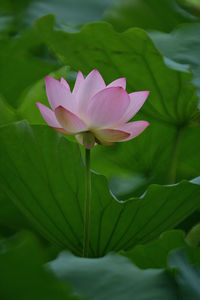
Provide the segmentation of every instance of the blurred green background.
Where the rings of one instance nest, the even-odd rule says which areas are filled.
[[[199,278],[199,268],[192,265],[200,265],[199,242],[199,224],[200,130],[199,98],[200,94],[200,0],[192,0],[32,0],[0,0],[0,206],[0,299],[6,300],[19,299],[134,299],[200,299]],[[84,193],[84,175],[76,144],[71,143],[47,127],[35,106],[37,100],[48,105],[44,83],[44,76],[49,75],[56,78],[65,77],[72,88],[79,68],[86,75],[94,68],[98,69],[107,83],[119,77],[127,77],[127,91],[151,90],[151,95],[135,119],[146,119],[152,124],[142,135],[127,143],[119,143],[112,147],[96,147],[92,154],[92,169],[107,178],[93,174],[94,198],[91,243],[91,257],[99,257],[111,251],[116,252],[99,259],[85,260],[66,252],[57,257],[61,250],[66,249],[77,255],[81,255],[83,197]],[[121,200],[131,199],[126,203],[118,202],[109,194],[108,183],[114,196]],[[172,251],[182,246],[184,250]]]

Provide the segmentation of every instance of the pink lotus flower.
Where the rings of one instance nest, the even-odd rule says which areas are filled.
[[[87,149],[91,149],[96,144],[107,145],[111,145],[115,142],[120,142],[127,141],[134,138],[144,131],[149,124],[147,121],[137,121],[127,123],[139,110],[149,95],[149,91],[142,91],[129,94],[125,91],[126,85],[126,78],[121,78],[111,82],[107,87],[98,70],[92,70],[85,79],[83,75],[79,70],[72,93],[68,84],[62,77],[60,81],[50,77],[46,77],[46,89],[49,102],[52,110],[40,103],[36,103],[44,119],[50,127],[67,135],[74,135],[80,144],[84,145]]]

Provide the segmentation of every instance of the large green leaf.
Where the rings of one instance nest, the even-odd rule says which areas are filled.
[[[173,183],[184,178],[192,178],[200,174],[198,147],[191,147],[189,142],[196,140],[199,133],[199,126],[197,104],[198,99],[194,87],[190,82],[192,76],[189,72],[178,71],[167,66],[162,56],[155,47],[148,35],[143,30],[134,28],[122,33],[116,33],[108,23],[95,23],[87,25],[78,33],[68,33],[61,31],[57,31],[53,28],[54,24],[51,15],[37,21],[35,28],[40,36],[52,50],[61,62],[70,66],[75,70],[81,69],[86,74],[96,67],[101,72],[107,83],[119,77],[126,77],[128,91],[145,90],[152,91],[149,98],[136,118],[148,120],[151,125],[144,134],[125,144],[121,143],[115,147],[115,151],[108,147],[103,149],[95,148],[96,158],[94,165],[95,169],[106,175],[114,175],[122,173],[136,173],[147,178],[147,182],[162,183]],[[170,67],[177,68],[172,61]]]
[[[0,276],[0,298],[8,300],[23,300],[27,299],[34,300],[38,299],[59,300],[75,300],[79,298],[73,296],[71,289],[68,284],[65,285],[57,280],[53,275],[46,270],[42,265],[44,261],[44,254],[39,246],[38,242],[35,237],[27,233],[24,233],[8,240],[0,241],[0,267],[1,271]]]
[[[128,28],[133,27],[140,27],[146,29],[155,29],[160,31],[169,32],[173,29],[178,25],[184,23],[193,22],[198,19],[194,17],[188,13],[184,9],[179,6],[176,0],[163,0],[159,1],[155,0],[119,0],[116,5],[112,7],[107,14],[106,20],[110,22],[117,30],[122,31]]]
[[[88,299],[95,300],[115,299],[116,300],[128,300],[132,299],[143,300],[151,299],[153,300],[168,299],[173,300],[177,299],[176,294],[176,288],[164,270],[141,270],[134,266],[128,259],[116,254],[110,254],[102,258],[94,259],[88,259],[75,257],[68,253],[64,252],[55,260],[47,265],[53,270],[57,277],[65,282],[70,282],[73,286],[75,290],[79,295],[88,297]]]
[[[69,65],[76,70],[80,69],[87,74],[91,69],[98,68],[107,82],[109,82],[121,76],[127,78],[128,90],[132,91],[139,90],[151,90],[151,95],[144,107],[143,112],[147,118],[150,116],[157,120],[162,120],[162,122],[168,122],[179,125],[186,122],[193,117],[197,102],[197,97],[195,93],[195,88],[189,82],[192,75],[185,72],[179,72],[171,69],[166,66],[161,55],[155,47],[148,35],[141,29],[132,29],[123,33],[116,33],[108,23],[94,23],[86,25],[79,33],[69,33],[62,31],[57,31],[53,29],[53,20],[51,16],[47,16],[38,20],[36,24],[36,28],[38,32],[43,38],[63,64]]]
[[[200,86],[199,82],[200,72],[200,43],[199,39],[200,31],[200,24],[198,23],[196,24],[185,24],[179,27],[170,33],[170,34],[158,32],[151,32],[150,35],[155,43],[158,49],[167,57],[179,63],[189,65],[192,70],[194,74],[194,79],[193,81],[198,88],[198,92],[200,96]]]
[[[0,136],[1,148],[0,152],[1,162],[1,179],[0,183],[1,187],[6,194],[21,210],[43,235],[45,237],[60,247],[69,249],[77,255],[81,255],[82,251],[83,227],[83,210],[85,193],[84,186],[84,168],[82,164],[77,144],[68,141],[46,126],[28,126],[26,122],[22,122],[0,128]],[[160,235],[160,233],[175,226],[193,212],[199,205],[199,194],[200,188],[198,184],[184,181],[177,185],[167,186],[152,185],[141,198],[133,198],[124,202],[119,202],[110,194],[106,178],[92,173],[92,191],[90,256],[98,257],[110,251],[114,251],[130,249],[135,245],[148,242]]]

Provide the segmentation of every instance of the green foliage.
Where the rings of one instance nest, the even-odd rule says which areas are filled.
[[[198,94],[200,95],[199,79],[200,75],[200,63],[199,65],[200,57],[200,43],[199,39],[200,25],[199,23],[195,24],[185,24],[174,30],[169,34],[161,32],[151,32],[150,35],[155,43],[156,47],[167,57],[177,62],[182,64],[186,64],[192,69],[194,76],[193,82],[194,82],[198,89]]]
[[[107,299],[126,299],[149,300],[172,299],[200,299],[199,280],[200,250],[199,246],[200,144],[199,83],[200,69],[199,18],[198,5],[188,8],[193,15],[184,10],[182,0],[128,0],[122,1],[82,0],[2,0],[0,4],[0,201],[0,299],[78,299],[76,295],[96,300]],[[98,69],[107,83],[120,77],[126,77],[128,92],[150,90],[150,97],[134,119],[150,121],[150,126],[144,133],[131,141],[110,147],[97,146],[92,152],[92,194],[90,248],[90,259],[86,259],[64,252],[55,258],[63,248],[82,257],[85,188],[84,184],[85,169],[79,146],[47,127],[34,103],[39,102],[48,105],[43,78],[48,75],[59,79],[63,76],[73,88],[76,73],[79,69],[86,75],[93,69]],[[108,22],[86,23],[102,19]],[[24,229],[34,233],[17,233]],[[114,195],[119,195],[118,200],[109,190],[109,184]],[[100,175],[95,172],[106,175],[111,181]],[[74,286],[74,294],[68,284]],[[44,267],[45,262],[53,260]]]
[[[184,239],[184,233],[181,231],[175,230],[173,231],[169,231],[164,233],[157,239],[145,245],[139,245],[135,247],[131,250],[123,254],[130,259],[135,264],[140,268],[142,269],[155,268],[163,268],[167,267],[167,263],[168,255],[171,251],[177,248],[181,248],[186,246],[186,243]]]
[[[195,22],[196,18],[191,15],[179,6],[176,0],[163,0],[159,1],[155,0],[121,0],[107,13],[106,20],[109,21],[114,27],[114,28],[120,31],[123,31],[131,27],[138,27],[146,29],[154,29],[159,31],[170,32],[173,28],[182,23],[191,22]]]
[[[8,105],[1,97],[0,100],[0,126],[8,123],[16,121],[17,119],[16,113],[13,108]]]
[[[24,22],[27,24],[31,24],[38,18],[43,16],[47,14],[52,14],[56,15],[56,17],[58,24],[67,25],[71,27],[74,27],[85,23],[92,22],[96,21],[100,19],[104,12],[115,0],[88,0],[84,1],[78,0],[38,0],[32,2],[26,9],[24,13]]]
[[[1,0],[0,7],[1,7],[0,20],[0,31],[6,34],[15,34],[19,31],[23,31],[33,25],[33,22],[38,18],[43,16],[47,14],[53,14],[56,16],[58,25],[69,30],[76,30],[76,27],[78,27],[85,23],[92,22],[96,21],[100,19],[104,12],[115,0],[85,0],[84,2],[80,0],[22,0],[18,1],[8,0]]]
[[[189,242],[188,236],[185,238],[184,232],[179,230],[169,231],[165,232],[157,239],[145,245],[139,245],[135,247],[131,250],[123,253],[124,252],[120,253],[128,258],[141,269],[156,268],[166,268],[168,264],[168,257],[173,250],[180,248],[184,248],[191,263],[194,263],[200,265],[200,248],[194,248],[192,243]]]
[[[19,210],[7,196],[5,192],[1,189],[0,206],[1,206],[0,215],[0,233],[3,235],[8,235],[12,234],[17,231],[24,228],[30,228],[30,224],[29,223],[24,216]]]
[[[38,49],[43,48],[41,40],[37,37],[31,32],[15,38],[0,38],[0,67],[1,71],[0,78],[0,89],[1,93],[8,102],[8,103],[17,108],[18,103],[18,99],[25,89],[36,81],[42,78],[47,74],[51,72],[59,67],[57,62],[47,57],[38,57],[37,53]]]
[[[181,299],[186,300],[190,298],[193,299],[199,299],[200,295],[200,288],[199,284],[200,270],[197,266],[192,266],[190,265],[184,250],[180,249],[172,253],[169,258],[169,266],[176,269],[175,276],[176,283],[178,286],[178,295]]]
[[[42,265],[44,262],[44,254],[34,236],[24,233],[7,241],[1,241],[0,246],[0,267],[1,271],[0,276],[0,298],[8,300],[14,299],[19,300],[23,300],[27,299],[33,300],[37,299],[60,300],[76,300],[80,299],[74,296],[71,289],[68,284],[63,284],[56,279],[51,273],[46,271]]]
[[[194,226],[187,235],[187,239],[188,243],[195,247],[198,247],[200,243],[200,224],[198,224]]]
[[[1,131],[0,139],[2,147],[1,152],[1,187],[9,199],[15,203],[45,238],[51,241],[62,248],[66,248],[78,255],[82,254],[83,223],[83,210],[85,193],[84,186],[84,168],[82,164],[77,144],[70,142],[45,126],[30,126],[23,122],[3,127]],[[90,256],[96,257],[101,256],[110,251],[127,250],[139,243],[145,243],[160,235],[165,230],[173,228],[199,207],[199,196],[200,188],[198,184],[184,181],[177,185],[167,186],[152,185],[141,198],[133,198],[121,203],[113,198],[109,192],[106,180],[103,176],[92,174],[92,200],[91,213]],[[10,136],[9,141],[6,136]],[[64,185],[66,189],[62,190]]]
[[[116,254],[110,254],[102,258],[94,259],[87,259],[73,256],[63,251],[57,259],[49,264],[50,268],[54,271],[58,278],[65,282],[70,282],[73,286],[76,292],[80,295],[86,296],[90,299],[95,300],[114,299],[118,300],[121,299],[125,300],[134,299],[140,300],[151,299],[157,300],[164,299],[176,300],[176,290],[174,285],[164,270],[141,270],[132,264],[128,259]]]
[[[58,278],[65,282],[70,282],[78,294],[86,296],[90,299],[98,300],[105,299],[132,299],[133,297],[139,300],[150,299],[158,300],[163,299],[189,299],[192,295],[192,299],[198,299],[200,294],[199,281],[200,269],[190,265],[184,249],[180,249],[171,253],[168,262],[168,266],[167,273],[165,269],[154,269],[142,270],[131,264],[130,261],[115,254],[110,254],[102,258],[96,259],[88,259],[75,257],[70,254],[65,252],[61,253],[59,257],[48,265]]]
[[[46,41],[62,63],[72,65],[75,70],[82,69],[86,74],[95,67],[100,70],[107,82],[121,76],[127,78],[128,90],[151,90],[151,95],[136,118],[150,120],[151,126],[143,135],[128,143],[115,146],[115,151],[111,148],[103,148],[97,147],[93,164],[94,169],[102,173],[109,175],[126,172],[137,173],[147,178],[147,182],[172,183],[178,180],[199,176],[199,154],[198,147],[190,147],[191,143],[196,142],[199,132],[199,127],[196,90],[190,82],[192,78],[190,73],[176,70],[176,65],[172,63],[173,69],[167,66],[162,56],[157,50],[146,33],[140,29],[131,29],[124,33],[116,33],[107,23],[92,24],[85,26],[80,33],[73,34],[54,30],[51,16],[39,20],[36,27],[41,36],[47,30],[52,32],[47,35]]]
[[[63,64],[70,65],[77,71],[80,69],[86,74],[92,69],[96,68],[101,72],[107,83],[121,76],[127,78],[128,90],[132,91],[141,90],[151,90],[151,95],[144,107],[143,112],[146,118],[151,118],[165,122],[179,125],[188,121],[193,117],[195,111],[197,100],[195,93],[195,89],[189,82],[191,78],[191,74],[176,71],[169,68],[165,65],[162,55],[157,50],[149,37],[143,30],[134,28],[122,33],[116,33],[108,23],[94,23],[87,25],[78,33],[69,33],[62,31],[53,30],[53,20],[51,16],[40,19],[36,24],[38,34],[42,35],[47,30],[52,33],[47,34],[47,37],[43,37],[54,52]],[[190,96],[190,102],[187,101]]]

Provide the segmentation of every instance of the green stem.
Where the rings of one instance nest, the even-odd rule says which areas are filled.
[[[90,150],[88,149],[86,149],[85,156],[85,176],[86,180],[85,181],[86,185],[86,189],[85,208],[84,229],[84,233],[83,250],[83,257],[88,257],[89,249],[89,243],[90,225],[90,219],[91,193],[91,183],[90,164]]]

